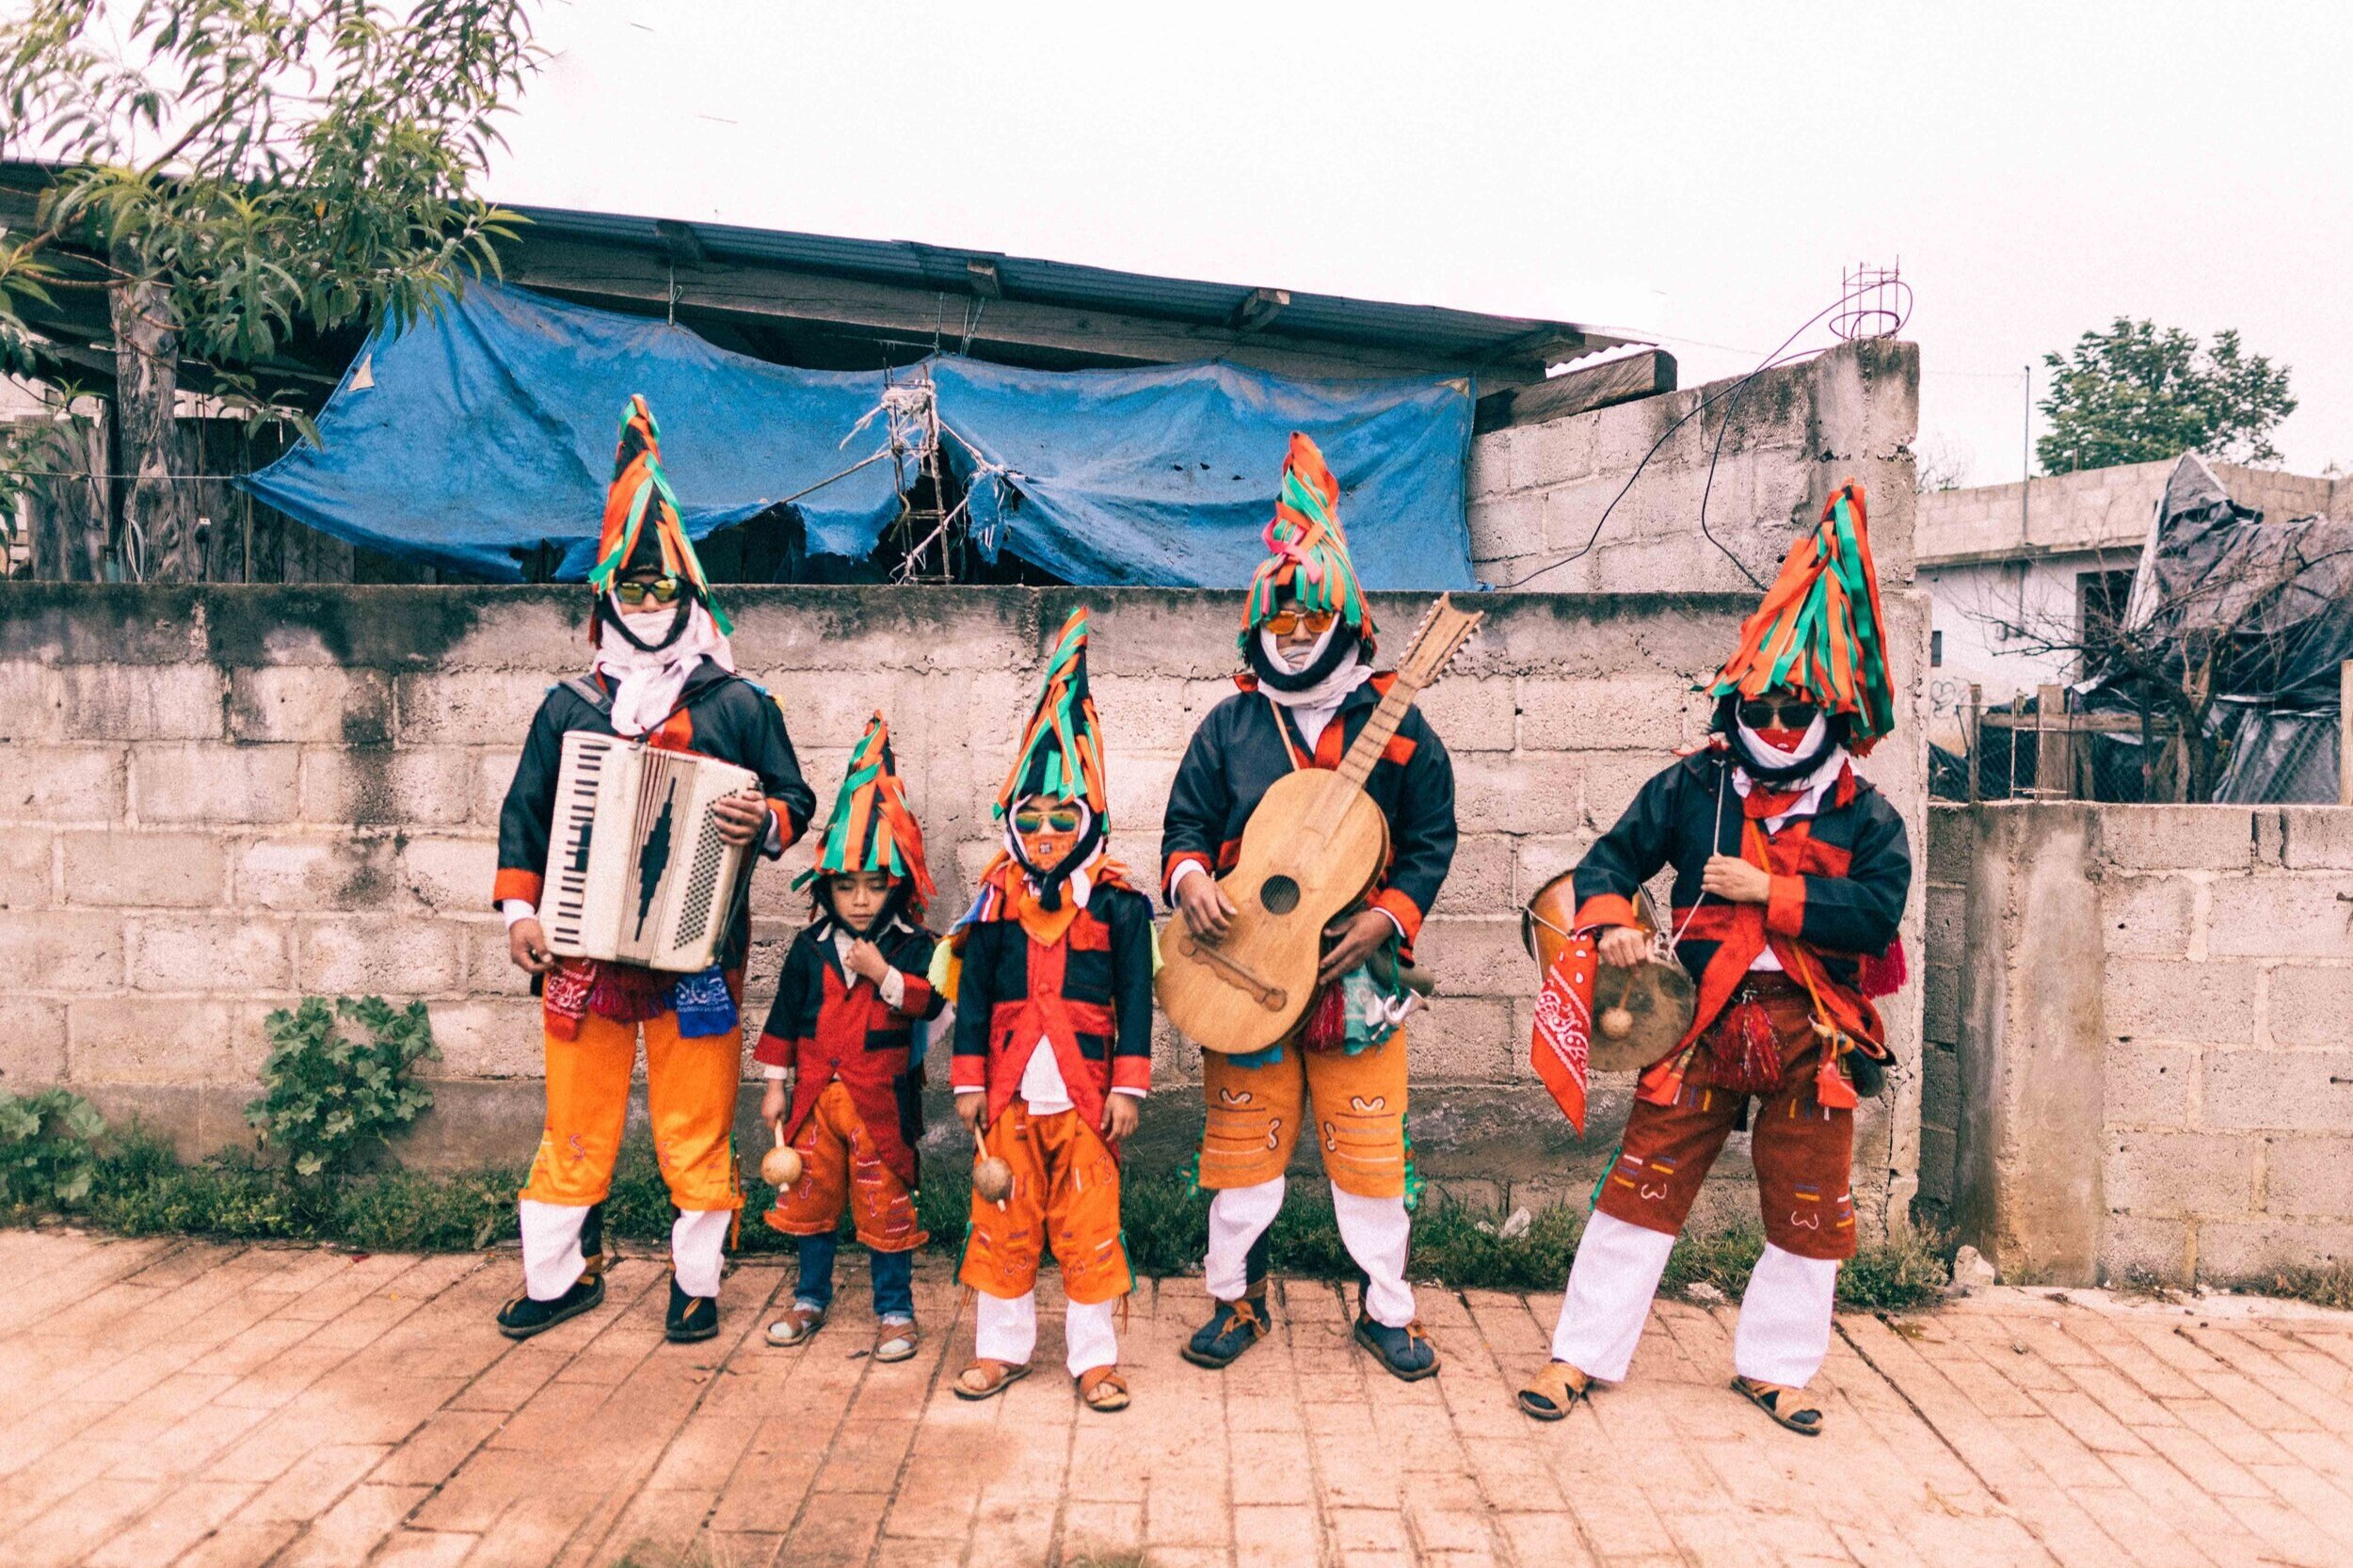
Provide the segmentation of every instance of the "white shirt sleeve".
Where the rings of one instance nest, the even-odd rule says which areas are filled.
[[[1199,860],[1188,858],[1180,862],[1170,877],[1169,889],[1172,896],[1190,875],[1206,874]]]
[[[788,1066],[763,1064],[763,1080],[771,1081],[789,1080],[792,1076],[792,1069]]]
[[[501,902],[500,911],[506,926],[510,931],[520,920],[536,918],[536,906],[529,901],[519,899],[508,899]]]
[[[895,1011],[903,1008],[905,991],[904,977],[895,968],[888,970],[877,988],[880,998],[886,1005]]]
[[[784,849],[781,820],[773,808],[769,811],[767,830],[761,847],[761,854],[768,858],[776,858],[780,856]]]

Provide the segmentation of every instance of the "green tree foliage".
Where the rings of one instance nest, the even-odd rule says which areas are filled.
[[[296,1011],[275,1010],[264,1022],[273,1048],[261,1073],[264,1096],[247,1106],[247,1121],[262,1131],[264,1142],[283,1148],[298,1176],[344,1171],[370,1144],[381,1144],[407,1128],[433,1102],[430,1089],[411,1077],[416,1062],[437,1056],[424,1003],[416,1000],[398,1012],[378,997],[343,1000],[331,1010],[320,998],[306,998]],[[341,1033],[339,1023],[358,1024],[372,1038],[357,1042]]]
[[[2280,457],[2268,435],[2298,405],[2289,392],[2289,369],[2243,351],[2237,332],[2220,330],[2207,346],[2188,332],[2119,316],[2107,329],[2085,331],[2068,357],[2046,353],[2043,363],[2054,372],[2050,393],[2038,405],[2049,426],[2036,443],[2037,461],[2044,474],[2177,457],[2187,451],[2232,462],[2265,463]]]
[[[60,238],[85,243],[120,269],[163,281],[187,353],[230,365],[266,358],[298,325],[323,330],[387,315],[403,324],[432,309],[469,275],[498,266],[493,245],[520,220],[471,193],[499,138],[494,120],[536,64],[527,0],[424,0],[399,8],[367,0],[142,0],[122,28],[121,9],[76,0],[33,0],[22,19],[0,30],[0,92],[11,148],[62,164],[35,233],[0,248],[0,287]]]
[[[527,0],[26,0],[0,33],[0,137],[12,152],[58,164],[29,233],[0,236],[0,346],[20,369],[27,362],[25,315],[66,289],[104,289],[116,341],[115,439],[120,472],[140,475],[120,504],[143,571],[164,581],[201,575],[192,499],[174,482],[173,415],[182,360],[202,362],[212,389],[246,409],[287,408],[256,374],[294,334],[410,322],[499,263],[495,248],[522,220],[472,194],[499,138],[495,122],[537,63]]]

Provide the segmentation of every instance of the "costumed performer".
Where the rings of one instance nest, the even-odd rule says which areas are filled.
[[[1207,1118],[1196,1179],[1211,1192],[1205,1270],[1214,1312],[1181,1352],[1197,1365],[1225,1368],[1267,1333],[1267,1234],[1285,1199],[1286,1175],[1305,1118],[1314,1126],[1342,1238],[1364,1278],[1354,1336],[1390,1373],[1411,1382],[1437,1372],[1437,1350],[1419,1326],[1406,1272],[1411,1207],[1417,1190],[1406,1124],[1408,1082],[1404,990],[1394,978],[1448,874],[1457,843],[1452,765],[1442,742],[1417,707],[1409,711],[1363,786],[1388,823],[1389,858],[1366,904],[1330,926],[1314,1000],[1292,1036],[1257,1053],[1204,1056]],[[1239,689],[1203,717],[1180,763],[1164,817],[1162,865],[1166,899],[1197,936],[1224,936],[1234,909],[1214,877],[1236,863],[1244,828],[1271,785],[1297,768],[1337,769],[1393,680],[1373,671],[1374,628],[1337,515],[1338,486],[1313,440],[1294,432],[1266,538],[1271,554],[1254,572],[1241,629]]]
[[[877,1336],[872,1357],[887,1364],[911,1359],[920,1345],[912,1291],[913,1255],[928,1239],[916,1218],[926,1026],[946,1005],[928,979],[936,938],[921,923],[933,888],[920,828],[895,769],[885,717],[876,712],[853,753],[811,870],[794,884],[811,888],[812,918],[788,951],[774,1004],[754,1053],[766,1080],[760,1115],[800,1157],[801,1171],[763,1217],[772,1228],[797,1239],[799,1272],[791,1307],[766,1332],[772,1346],[802,1346],[824,1324],[832,1303],[838,1224],[846,1207],[869,1253]]]
[[[1662,866],[1673,865],[1674,952],[1697,984],[1696,1015],[1677,1047],[1641,1074],[1623,1143],[1598,1187],[1595,1208],[1576,1255],[1547,1365],[1517,1396],[1522,1410],[1537,1419],[1560,1420],[1593,1383],[1624,1380],[1669,1254],[1705,1177],[1732,1130],[1753,1127],[1752,1151],[1767,1241],[1743,1299],[1735,1338],[1736,1389],[1788,1430],[1818,1434],[1825,1417],[1802,1394],[1827,1353],[1838,1267],[1857,1247],[1850,1183],[1855,1107],[1884,1084],[1885,1034],[1873,1000],[1902,983],[1898,925],[1913,873],[1904,823],[1852,764],[1893,728],[1894,705],[1862,490],[1850,482],[1831,497],[1817,528],[1798,541],[1710,688],[1718,703],[1707,745],[1653,777],[1574,872],[1577,931],[1597,932],[1600,961],[1627,968],[1648,960],[1652,938],[1636,929],[1636,892]]]
[[[1086,679],[1087,610],[1074,611],[1056,638],[1035,704],[994,808],[1005,839],[935,967],[956,1006],[952,1067],[957,1112],[988,1155],[1011,1167],[1011,1192],[997,1203],[975,1192],[959,1278],[977,1292],[974,1357],[952,1386],[960,1399],[986,1400],[1027,1372],[1036,1336],[1035,1284],[1043,1247],[1052,1248],[1065,1297],[1065,1363],[1088,1409],[1106,1413],[1126,1408],[1130,1393],[1118,1367],[1113,1306],[1134,1285],[1121,1227],[1119,1144],[1134,1131],[1150,1080],[1155,948],[1150,902],[1107,855],[1108,806],[1100,729]]]
[[[658,429],[643,396],[626,407],[593,570],[590,671],[552,686],[536,712],[503,808],[493,899],[507,922],[510,955],[542,995],[547,1125],[520,1203],[525,1288],[498,1313],[502,1332],[521,1339],[595,1307],[604,1295],[600,1213],[621,1142],[638,1036],[644,1032],[653,1145],[676,1210],[666,1335],[679,1341],[714,1336],[725,1247],[741,1203],[731,1133],[742,1068],[739,997],[749,939],[748,903],[740,891],[714,966],[692,976],[551,953],[538,915],[565,734],[579,729],[722,760],[757,773],[765,800],[723,799],[713,810],[724,837],[775,857],[801,835],[814,808],[776,699],[736,671],[726,621],[686,533],[660,456]]]

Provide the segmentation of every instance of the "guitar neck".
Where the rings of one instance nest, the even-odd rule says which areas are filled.
[[[1358,788],[1362,788],[1422,688],[1401,676],[1388,689],[1344,758],[1337,772]]]

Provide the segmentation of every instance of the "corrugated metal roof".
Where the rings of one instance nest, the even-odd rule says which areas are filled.
[[[1212,327],[1225,326],[1256,291],[1256,287],[1139,274],[1042,259],[904,241],[875,241],[604,213],[518,206],[535,226],[524,234],[665,251],[696,247],[708,257],[962,296],[977,293],[972,263],[993,269],[1003,298]],[[1513,344],[1524,360],[1548,336],[1580,335],[1583,354],[1635,341],[1575,324],[1291,291],[1289,302],[1265,329],[1268,336],[1300,337],[1418,352],[1448,360],[1474,360]]]

